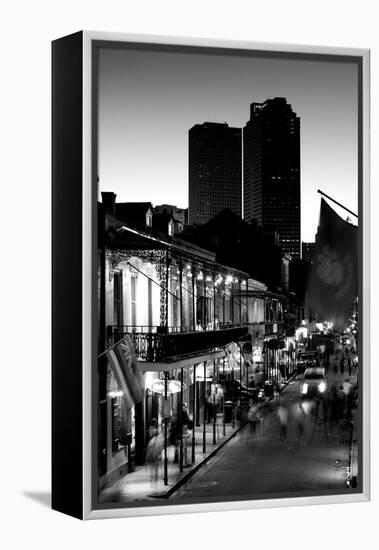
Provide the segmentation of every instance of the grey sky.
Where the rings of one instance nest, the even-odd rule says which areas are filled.
[[[150,201],[154,204],[168,203],[183,207],[188,207],[188,131],[194,124],[206,121],[225,122],[233,126],[243,127],[249,117],[249,104],[277,96],[284,96],[301,119],[301,147],[302,241],[313,241],[318,221],[320,197],[316,192],[319,188],[354,211],[358,211],[357,159],[357,65],[342,63],[255,58],[220,55],[156,52],[105,48],[100,50],[99,89],[99,191],[114,191],[119,201]],[[346,213],[336,207],[337,212],[346,217]]]

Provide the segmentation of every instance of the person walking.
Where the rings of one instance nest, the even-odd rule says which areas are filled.
[[[294,422],[295,422],[295,426],[296,440],[299,445],[303,439],[304,433],[304,411],[301,403],[299,402],[294,405],[292,410]]]
[[[342,356],[340,360],[340,371],[341,375],[344,375],[345,365],[345,358]]]
[[[342,385],[344,396],[344,414],[345,418],[347,421],[351,419],[352,399],[353,387],[349,379],[347,377]]]
[[[259,420],[259,415],[258,404],[250,402],[250,409],[249,407],[247,418],[249,423],[250,429],[250,433],[256,434],[256,427]]]
[[[149,440],[154,436],[158,434],[158,422],[156,418],[152,418],[151,422],[148,429],[148,436]]]
[[[160,466],[162,458],[162,453],[164,445],[163,439],[161,435],[158,431],[150,439],[147,446],[146,461],[149,465],[150,471],[150,482],[153,489],[157,488],[159,480],[159,474]]]
[[[283,404],[280,404],[277,411],[277,415],[279,420],[280,428],[280,441],[283,445],[287,440],[287,429],[288,423],[289,411],[287,406]]]

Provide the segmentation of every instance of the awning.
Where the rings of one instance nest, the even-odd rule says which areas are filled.
[[[169,361],[171,362],[156,362],[138,361],[138,365],[141,371],[145,372],[152,371],[165,371],[170,372],[176,369],[196,365],[213,359],[222,358],[226,356],[225,350],[218,350],[216,351],[210,351],[205,353],[189,356],[185,358],[181,357],[180,359]]]

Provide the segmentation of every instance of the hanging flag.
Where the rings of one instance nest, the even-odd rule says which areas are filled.
[[[113,348],[106,350],[105,355],[107,359],[112,372],[115,379],[118,387],[123,393],[128,407],[132,407],[134,405],[134,401],[129,391],[124,374],[123,373],[117,356]]]
[[[141,402],[144,394],[144,383],[143,376],[139,368],[135,353],[134,346],[132,339],[127,335],[113,347],[107,351],[107,356],[118,385],[124,393],[130,405]]]
[[[243,341],[245,342],[240,342],[240,348],[243,356],[244,362],[247,367],[249,367],[253,366],[253,353],[251,341]]]
[[[347,325],[352,312],[354,300],[357,296],[358,246],[358,228],[342,219],[325,201],[321,198],[320,219],[316,240],[314,259],[309,279],[307,293],[307,303],[312,312],[317,313],[320,321],[332,321],[338,330],[344,329]]]

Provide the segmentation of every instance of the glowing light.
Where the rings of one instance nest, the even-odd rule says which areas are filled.
[[[212,277],[211,276],[207,276],[206,279],[207,283],[208,282],[212,281]]]
[[[155,380],[155,381],[151,383],[149,388],[152,392],[157,393],[164,395],[165,391],[165,381],[163,380]],[[167,383],[167,394],[173,394],[177,393],[181,391],[181,385],[179,381],[173,380],[168,380]],[[183,384],[183,389],[185,388],[185,384]]]
[[[321,382],[318,386],[318,388],[321,394],[322,393],[325,391],[326,387],[326,386],[325,382]]]
[[[226,279],[226,283],[228,284],[232,283],[233,279],[233,276],[229,275],[227,275]]]
[[[302,394],[306,394],[308,390],[308,384],[306,383],[304,383],[302,387]]]
[[[197,276],[197,280],[203,280],[203,276],[202,272],[199,272]]]
[[[110,391],[108,392],[108,396],[111,398],[121,397],[123,394],[123,393],[120,389],[119,391],[113,390],[115,391]]]
[[[300,337],[305,338],[307,338],[308,332],[307,328],[305,327],[301,327],[297,329],[296,328],[295,338],[297,342],[300,338]]]

